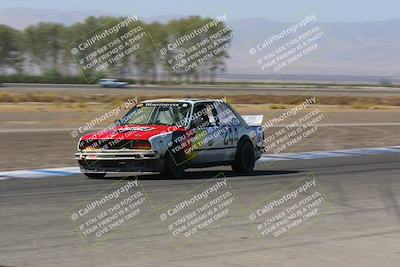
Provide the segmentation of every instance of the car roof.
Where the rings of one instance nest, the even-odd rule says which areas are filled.
[[[181,103],[189,103],[194,104],[204,102],[225,102],[225,100],[223,99],[208,99],[190,98],[183,98],[179,99],[169,98],[165,98],[163,99],[158,99],[142,101],[141,103],[146,103],[159,102],[164,103],[162,102],[168,103],[172,103],[176,102]]]

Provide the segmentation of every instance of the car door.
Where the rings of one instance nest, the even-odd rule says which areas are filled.
[[[190,157],[193,163],[206,163],[224,161],[225,157],[224,144],[224,133],[218,119],[218,112],[214,103],[216,102],[204,102],[198,103],[194,106],[193,118],[191,128],[192,133],[193,131],[192,140],[192,149]],[[198,121],[197,125],[193,125],[193,121]]]
[[[224,103],[220,103],[216,106],[216,110],[218,114],[218,121],[220,126],[223,130],[223,142],[224,160],[229,161],[234,159],[237,146],[239,139],[239,137],[243,135],[243,127],[235,112],[227,105]]]

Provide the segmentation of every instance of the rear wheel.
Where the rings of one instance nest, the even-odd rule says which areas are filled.
[[[101,178],[105,177],[106,173],[85,173],[83,174],[89,178],[95,179],[97,178]]]
[[[254,148],[251,142],[252,141],[246,141],[241,145],[239,146],[234,160],[231,166],[234,172],[241,173],[249,173],[253,172],[255,164],[255,155]]]
[[[184,174],[185,168],[183,152],[181,151],[177,153],[172,154],[172,152],[168,151],[165,154],[165,163],[164,170],[161,174],[163,177],[168,178],[182,178]]]

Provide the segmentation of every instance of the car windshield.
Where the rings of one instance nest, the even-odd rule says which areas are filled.
[[[168,125],[172,126],[185,127],[188,125],[189,121],[191,106],[189,103],[181,102],[183,103],[177,102],[172,103],[160,102],[147,102],[145,103],[141,103],[128,112],[121,121],[122,125]]]

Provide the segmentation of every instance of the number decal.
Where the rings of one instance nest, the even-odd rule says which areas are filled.
[[[234,128],[235,132],[235,140],[238,141],[239,139],[238,129],[236,127]]]
[[[233,139],[234,135],[233,137],[233,132],[231,128],[229,128],[229,139],[230,145],[233,145],[234,141],[234,137]]]
[[[228,127],[230,128],[224,132],[224,145],[234,145],[235,141],[238,141],[238,131],[236,127],[235,127],[233,131],[232,128]]]
[[[228,145],[229,141],[229,132],[227,128],[224,132],[224,145]]]

